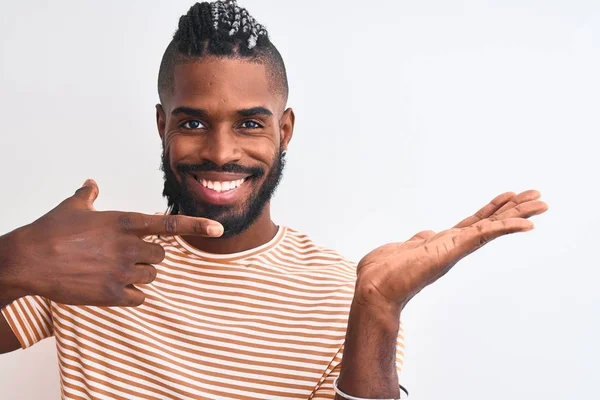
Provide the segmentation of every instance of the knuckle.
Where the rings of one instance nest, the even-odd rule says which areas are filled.
[[[168,216],[164,221],[165,232],[170,235],[175,235],[177,232],[178,225],[178,221],[176,217],[174,216]]]
[[[196,221],[195,223],[194,221],[192,228],[194,233],[204,233],[204,229],[202,224],[198,221]]]
[[[125,253],[127,257],[127,259],[133,262],[137,262],[139,260],[140,256],[140,251],[139,246],[135,245],[129,245],[131,246],[126,246]]]
[[[140,254],[138,247],[131,243],[124,243],[119,245],[117,250],[118,254],[118,259],[122,262],[126,264],[132,264],[139,260],[138,259]]]
[[[147,267],[145,272],[146,276],[146,279],[147,283],[153,282],[156,279],[157,275],[157,270],[155,267],[151,266]]]
[[[132,215],[130,214],[122,214],[120,215],[119,215],[117,220],[118,224],[123,230],[128,231],[132,230],[134,226],[134,219]]]
[[[71,197],[85,197],[89,195],[90,189],[87,187],[80,187],[75,191],[73,196]]]
[[[109,274],[109,284],[113,286],[116,282],[121,285],[127,283],[129,276],[129,264],[121,263],[116,267],[111,270]]]
[[[428,254],[429,254],[431,250],[429,245],[427,244],[425,244],[424,247],[425,252]]]
[[[48,247],[49,256],[52,258],[57,258],[63,255],[64,251],[64,244],[58,241],[54,240],[53,240]]]
[[[166,255],[164,248],[161,245],[157,244],[153,247],[153,252],[154,258],[153,263],[159,263],[163,261]]]
[[[486,234],[482,225],[478,225],[477,228],[477,230],[479,234],[479,246],[481,246],[485,244],[489,241],[489,239]]]
[[[452,242],[455,249],[456,248],[458,247],[460,243],[459,236],[453,236],[452,238]]]
[[[121,286],[113,281],[108,281],[110,282],[106,282],[103,288],[103,292],[108,304],[119,304],[122,297],[122,291]]]

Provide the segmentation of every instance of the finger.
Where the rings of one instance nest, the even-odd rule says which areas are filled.
[[[499,209],[511,200],[517,194],[513,192],[506,192],[496,197],[488,204],[479,210],[471,216],[466,218],[454,226],[454,228],[462,228],[470,226],[492,215]]]
[[[430,230],[426,230],[418,233],[411,237],[407,242],[419,240],[425,240],[437,234],[434,231]]]
[[[519,232],[523,232],[533,229],[533,223],[527,219],[519,218],[511,218],[497,221],[485,220],[467,228],[444,231],[437,235],[438,239],[429,243],[424,243],[423,248],[416,249],[414,254],[417,259],[421,257],[423,249],[428,256],[428,260],[421,259],[411,265],[415,270],[409,271],[423,287],[435,281],[445,274],[460,260],[489,242],[503,235]],[[399,269],[404,275],[407,271]]]
[[[538,200],[534,200],[532,201],[528,201],[517,205],[499,214],[491,216],[489,219],[492,220],[498,220],[510,218],[527,218],[544,213],[549,208],[545,202]]]
[[[128,285],[130,286],[125,287],[124,292],[123,302],[119,306],[128,307],[135,307],[139,306],[143,304],[145,300],[145,294],[140,290],[132,285]]]
[[[468,228],[452,238],[457,254],[461,258],[467,255],[481,247],[487,243],[501,236],[519,232],[525,232],[533,229],[534,225],[530,220],[519,218],[509,218],[495,221],[483,221]]]
[[[430,243],[443,237],[450,235],[455,235],[463,230],[463,228],[453,228],[441,232],[433,236],[428,238],[425,242],[426,243]]]
[[[97,183],[91,179],[87,179],[84,183],[74,194],[72,197],[78,199],[82,200],[87,208],[94,210],[94,202],[97,198],[99,194],[99,189]]]
[[[157,270],[153,265],[147,264],[135,264],[130,270],[128,277],[128,283],[135,284],[148,284],[152,282],[156,279],[157,274]]]
[[[508,202],[496,211],[495,214],[500,214],[514,207],[519,204],[530,201],[537,200],[541,197],[541,193],[536,190],[528,190],[521,193],[513,198]]]
[[[175,215],[149,215],[138,213],[118,213],[118,221],[124,231],[135,234],[140,237],[150,235],[166,235],[170,236],[181,235],[194,235],[212,237],[218,237],[222,235],[224,230],[222,225],[218,222],[204,218]]]
[[[165,252],[164,248],[160,245],[155,243],[147,243],[140,239],[141,244],[140,249],[138,255],[137,263],[152,264],[157,264],[163,261],[165,257]]]

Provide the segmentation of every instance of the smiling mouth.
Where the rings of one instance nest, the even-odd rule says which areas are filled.
[[[224,181],[216,180],[209,180],[201,177],[195,174],[191,174],[197,182],[201,184],[204,187],[217,193],[222,193],[232,191],[238,188],[251,177],[248,177],[235,180],[222,180]]]

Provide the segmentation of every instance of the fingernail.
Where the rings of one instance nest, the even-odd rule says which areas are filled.
[[[210,236],[217,237],[221,236],[223,233],[223,227],[220,225],[209,225],[207,228],[207,232]]]
[[[91,179],[87,179],[84,183],[83,186],[89,186],[93,184],[95,182]]]

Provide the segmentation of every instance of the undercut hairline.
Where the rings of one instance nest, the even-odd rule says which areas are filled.
[[[270,60],[265,60],[263,56],[242,56],[237,54],[223,55],[204,55],[201,57],[189,56],[182,54],[178,54],[177,58],[174,62],[170,71],[171,75],[168,79],[166,87],[161,88],[159,96],[162,105],[168,96],[173,94],[174,88],[174,76],[175,70],[178,66],[190,64],[203,64],[211,61],[228,59],[262,65],[264,66],[267,80],[269,84],[269,90],[274,94],[282,98],[284,110],[287,103],[287,96],[285,88],[280,87],[278,83],[278,77],[271,77],[277,73],[277,68],[271,65]]]

